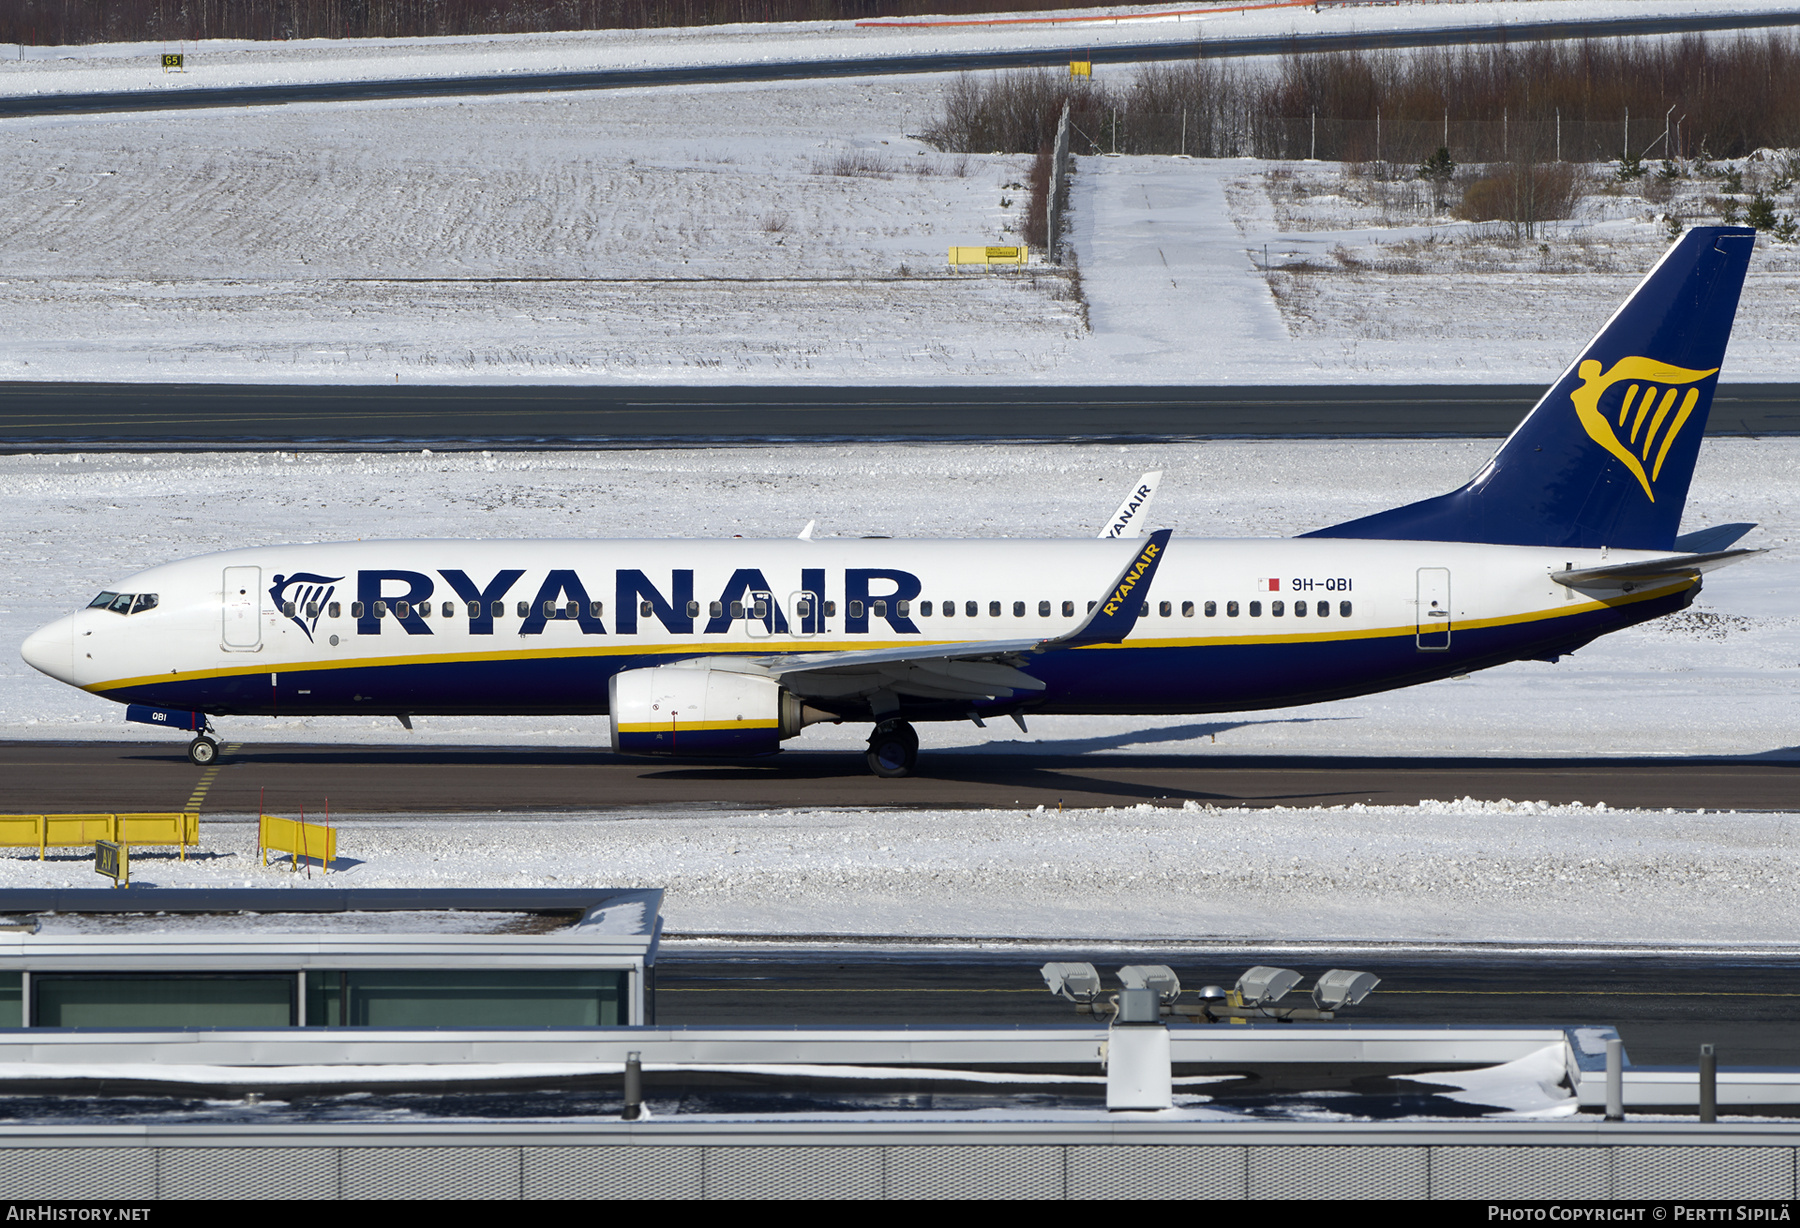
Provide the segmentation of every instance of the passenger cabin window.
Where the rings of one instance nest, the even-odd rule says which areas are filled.
[[[542,612],[545,618],[553,618],[557,616],[558,610],[556,603],[552,600],[545,600],[542,604]],[[646,615],[650,613],[648,602],[644,602],[645,609],[642,612]]]
[[[1271,615],[1275,617],[1282,617],[1285,612],[1285,603],[1281,600],[1273,600],[1271,603]]]
[[[887,604],[885,600],[877,600],[871,603],[871,612],[874,617],[881,618],[887,617]],[[762,604],[758,602],[759,617],[762,616]]]
[[[1192,618],[1195,614],[1195,603],[1191,601],[1184,601],[1182,604],[1182,616]]]
[[[994,618],[1000,617],[1002,612],[1001,607],[1001,602],[997,601],[989,601],[989,617]]]
[[[803,598],[796,601],[794,608],[794,614],[796,618],[803,620],[810,618],[812,603],[808,600]]]
[[[1330,602],[1325,600],[1319,600],[1316,606],[1316,614],[1320,617],[1327,617],[1330,613]]]
[[[863,618],[864,612],[864,602],[852,600],[848,604],[849,617],[853,619]]]
[[[688,618],[696,618],[699,614],[699,602],[691,600],[686,603],[686,614]]]
[[[1160,617],[1170,617],[1172,613],[1172,606],[1170,602],[1166,601],[1159,602],[1158,612]]]
[[[455,603],[447,600],[441,604],[441,615],[445,618],[452,618],[455,614]]]
[[[1148,617],[1150,613],[1150,604],[1146,601],[1141,604],[1140,617]]]
[[[827,617],[834,617],[837,612],[837,606],[835,601],[827,600],[824,604],[824,615]]]
[[[395,616],[402,620],[409,618],[411,613],[411,608],[410,603],[403,601],[398,601],[393,607]]]
[[[897,616],[903,618],[910,616],[911,602],[908,600],[897,600],[895,604],[896,612]]]
[[[342,605],[338,602],[331,602],[328,607],[328,616],[333,619],[339,619],[342,615]]]
[[[1235,618],[1239,615],[1239,603],[1235,601],[1228,601],[1226,607],[1227,616]]]
[[[481,606],[479,602],[471,600],[466,603],[466,613],[468,618],[472,620],[481,618]],[[495,602],[494,606],[493,615],[498,618],[502,612],[501,603]]]
[[[1261,601],[1251,601],[1248,608],[1248,612],[1251,617],[1259,617],[1263,614]]]
[[[576,619],[580,617],[581,609],[580,603],[575,600],[570,600],[565,604],[564,611],[564,617],[568,619]]]
[[[1024,617],[1026,613],[1026,603],[1023,601],[1015,601],[1013,604],[1013,615],[1016,617]]]
[[[433,608],[432,604],[428,601],[419,603],[418,608],[418,613],[421,618],[429,618],[432,616]]]
[[[295,616],[297,608],[295,603],[291,601],[282,602],[282,616],[291,618]]]
[[[723,617],[724,611],[724,607],[722,603],[718,601],[714,601],[708,604],[709,618],[716,619]]]
[[[318,619],[320,612],[320,608],[318,603],[314,602],[309,602],[306,606],[306,617],[310,619]]]
[[[1065,617],[1073,617],[1075,612],[1075,605],[1073,601],[1066,600],[1062,602],[1062,615]]]
[[[977,617],[979,613],[979,607],[977,601],[966,601],[964,608],[964,612],[967,617]]]
[[[528,618],[530,614],[530,603],[521,599],[516,604],[516,613],[519,618]]]
[[[495,601],[491,603],[491,617],[495,619],[500,619],[504,617],[505,606],[503,601]]]
[[[1347,618],[1352,616],[1352,603],[1349,601],[1342,601],[1339,605],[1339,616]]]
[[[386,602],[382,600],[378,600],[373,603],[373,613],[376,618],[381,618],[385,617],[388,611]]]
[[[365,616],[365,607],[363,602],[353,602],[351,606],[351,618],[360,619]]]
[[[1088,613],[1092,613],[1098,604],[1096,600],[1088,600],[1086,608]]]
[[[603,616],[604,606],[604,601],[594,600],[589,603],[590,618],[598,619]]]
[[[1210,618],[1216,616],[1217,610],[1217,605],[1215,601],[1206,601],[1203,608],[1204,616]]]
[[[640,600],[640,617],[651,617],[653,614],[653,607],[651,602],[647,600]]]
[[[1038,604],[1038,613],[1040,617],[1049,617],[1051,614],[1051,602],[1047,600],[1040,600]]]
[[[1308,611],[1307,606],[1305,601],[1296,601],[1294,604],[1294,617],[1305,617]]]
[[[943,617],[954,617],[956,613],[956,602],[947,600],[942,603]]]
[[[730,608],[730,615],[732,619],[741,619],[745,617],[745,605],[741,602],[732,602]]]
[[[919,602],[919,612],[921,617],[930,617],[933,612],[933,602],[929,600]]]

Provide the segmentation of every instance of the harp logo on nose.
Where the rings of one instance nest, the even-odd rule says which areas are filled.
[[[1569,395],[1582,425],[1591,438],[1622,462],[1639,482],[1650,501],[1655,502],[1654,487],[1668,453],[1697,404],[1700,390],[1694,386],[1719,370],[1691,370],[1639,356],[1622,358],[1603,374],[1600,361],[1585,359],[1577,370],[1583,384]]]

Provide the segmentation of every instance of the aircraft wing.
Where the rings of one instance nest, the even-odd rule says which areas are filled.
[[[1766,551],[1746,548],[1669,556],[1665,558],[1582,569],[1550,572],[1551,579],[1570,588],[1632,590],[1642,586],[1679,579],[1696,579],[1702,573]]]
[[[1064,635],[1046,638],[956,642],[861,651],[777,654],[764,657],[712,660],[708,667],[762,674],[773,678],[794,693],[807,698],[827,699],[866,694],[873,703],[882,692],[932,699],[966,700],[1008,698],[1019,692],[1042,692],[1046,684],[1019,668],[1035,655],[1080,647],[1121,642],[1134,627],[1173,531],[1159,529],[1130,559],[1081,624]]]

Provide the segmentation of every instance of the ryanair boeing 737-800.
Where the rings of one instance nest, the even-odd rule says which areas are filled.
[[[127,705],[128,718],[193,732],[189,756],[203,764],[217,754],[211,719],[239,715],[610,714],[613,749],[626,754],[721,756],[765,755],[815,721],[870,722],[868,763],[879,776],[908,775],[917,760],[915,723],[1060,713],[1197,714],[1287,706],[1387,690],[1524,659],[1554,659],[1604,634],[1687,607],[1707,570],[1753,552],[1730,548],[1749,525],[1676,536],[1755,235],[1743,227],[1694,228],[1675,244],[1479,473],[1454,492],[1287,540],[1172,540],[1168,529],[1139,536],[1142,508],[1130,503],[1102,539],[1054,541],[394,541],[243,549],[154,567],[129,578],[26,640],[24,658],[43,673]]]

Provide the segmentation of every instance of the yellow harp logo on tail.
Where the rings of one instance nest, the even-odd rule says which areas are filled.
[[[1584,383],[1570,394],[1579,419],[1589,436],[1624,464],[1640,482],[1648,499],[1655,501],[1653,487],[1671,446],[1698,402],[1699,390],[1690,386],[1683,395],[1680,386],[1696,384],[1719,370],[1691,370],[1639,356],[1623,357],[1602,375],[1600,362],[1590,359],[1581,362],[1577,373]],[[1603,395],[1618,384],[1627,384],[1614,421],[1599,407]]]

